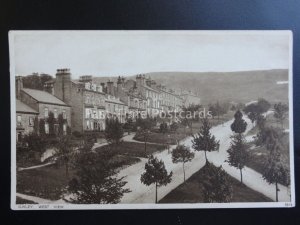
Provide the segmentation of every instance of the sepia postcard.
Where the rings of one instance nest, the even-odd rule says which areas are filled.
[[[292,31],[121,31],[9,31],[11,97],[11,209],[18,210],[88,209],[145,209],[291,207],[295,207],[293,125]]]

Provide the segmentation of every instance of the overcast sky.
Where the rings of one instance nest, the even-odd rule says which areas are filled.
[[[283,32],[275,34],[271,32],[263,33],[230,32],[226,33],[216,32],[197,32],[189,31],[181,32],[159,31],[153,32],[137,31],[133,32],[123,31],[74,32],[18,32],[13,34],[15,71],[16,75],[26,75],[35,72],[54,75],[57,68],[70,68],[74,78],[84,75],[102,76],[131,75],[150,72],[173,71],[198,72],[215,71],[239,71],[269,69],[288,68],[289,64],[289,33]]]

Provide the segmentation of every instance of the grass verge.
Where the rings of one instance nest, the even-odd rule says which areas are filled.
[[[162,199],[161,199],[159,203],[204,203],[204,199],[203,190],[204,189],[203,185],[204,167],[190,177],[186,182],[182,184],[168,194]],[[229,176],[229,180],[232,186],[233,190],[233,196],[231,202],[272,202],[272,200],[262,194],[255,191],[242,184],[237,180]]]

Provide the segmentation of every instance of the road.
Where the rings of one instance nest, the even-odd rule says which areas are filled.
[[[154,185],[146,186],[140,182],[140,176],[144,171],[144,167],[147,160],[145,159],[138,163],[121,170],[119,174],[121,176],[125,176],[124,180],[128,182],[125,187],[130,189],[132,192],[125,194],[121,200],[121,203],[154,203],[155,199],[155,189]],[[230,126],[233,120],[230,121],[212,128],[211,131],[213,135],[215,135],[217,140],[220,140],[220,147],[219,151],[207,153],[207,155],[210,162],[217,166],[221,165],[226,172],[233,177],[239,180],[240,178],[240,171],[232,167],[225,161],[227,158],[227,150],[230,145],[230,137],[232,133]],[[155,156],[164,161],[168,172],[173,171],[173,178],[170,184],[163,186],[158,189],[158,199],[160,200],[171,191],[183,183],[183,177],[182,164],[172,164],[171,154],[168,154],[168,150],[163,151],[155,154]],[[270,185],[263,179],[261,174],[247,167],[243,171],[243,183],[252,189],[261,193],[275,201],[275,185]],[[205,165],[205,158],[203,152],[195,152],[195,158],[190,162],[186,164],[186,177],[187,179]],[[290,197],[288,188],[282,185],[278,185],[280,189],[278,199],[283,202],[290,202]],[[192,138],[190,137],[180,142],[180,143],[190,147],[192,146]],[[250,120],[244,117],[247,123],[251,124]],[[246,133],[250,130],[252,126],[248,126]],[[175,146],[171,146],[171,148],[175,148]]]

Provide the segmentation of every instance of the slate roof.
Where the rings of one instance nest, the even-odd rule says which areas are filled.
[[[20,112],[34,114],[38,114],[38,112],[30,107],[24,103],[17,99],[16,102],[16,112]]]
[[[56,97],[45,91],[37,90],[33,89],[23,88],[22,91],[23,91],[30,96],[39,102],[44,103],[53,104],[57,105],[68,106],[68,105]]]
[[[110,98],[106,97],[105,100],[106,102],[110,102],[113,103],[125,105],[125,103],[118,99],[114,98]]]

